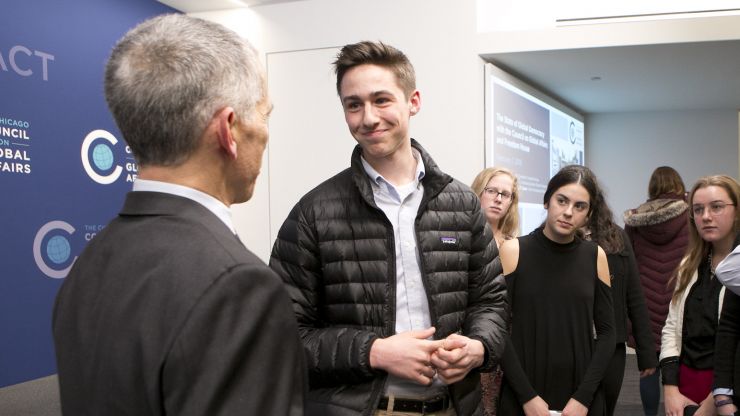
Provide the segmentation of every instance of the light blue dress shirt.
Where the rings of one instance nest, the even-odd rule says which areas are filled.
[[[396,278],[396,333],[426,329],[432,326],[427,295],[424,286],[420,269],[415,230],[415,220],[420,206],[424,191],[421,181],[425,174],[424,166],[420,153],[415,149],[411,149],[417,164],[414,180],[406,185],[395,186],[385,179],[363,157],[361,160],[365,171],[370,178],[375,202],[378,207],[383,211],[393,227],[394,235]],[[432,386],[422,386],[410,381],[390,376],[386,385],[386,394],[399,397],[420,399],[433,397],[444,391],[445,385],[435,377]]]

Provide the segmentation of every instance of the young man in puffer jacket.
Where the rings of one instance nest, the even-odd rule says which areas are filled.
[[[478,370],[494,368],[503,352],[506,312],[505,288],[495,243],[476,195],[469,188],[442,172],[420,144],[410,138],[408,127],[410,118],[420,110],[421,98],[415,87],[414,69],[403,53],[383,43],[362,42],[344,47],[336,59],[337,89],[350,132],[358,143],[352,155],[351,166],[312,190],[298,202],[281,228],[273,249],[270,266],[282,277],[293,300],[308,364],[310,388],[306,405],[306,415],[384,415],[390,411],[440,415],[472,415],[481,402]]]

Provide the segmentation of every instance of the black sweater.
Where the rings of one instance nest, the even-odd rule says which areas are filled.
[[[529,235],[519,238],[520,252],[516,270],[506,277],[512,313],[511,333],[503,359],[504,380],[501,397],[501,414],[510,415],[523,414],[522,405],[537,395],[541,396],[551,409],[562,410],[571,397],[589,408],[615,348],[614,318],[611,291],[597,276],[597,244],[577,239],[567,244],[558,244],[546,238],[540,228]],[[595,342],[592,334],[595,327],[597,337]]]

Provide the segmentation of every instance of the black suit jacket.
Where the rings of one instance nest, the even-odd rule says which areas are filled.
[[[91,241],[74,265],[57,295],[53,321],[53,332],[56,349],[62,408],[66,415],[301,415],[306,381],[302,350],[290,301],[280,280],[263,262],[245,248],[224,224],[213,213],[192,200],[168,194],[152,192],[130,192],[120,215]]]

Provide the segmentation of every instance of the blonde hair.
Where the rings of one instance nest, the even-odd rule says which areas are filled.
[[[478,174],[471,185],[472,190],[477,194],[479,198],[482,196],[484,189],[490,180],[494,177],[502,174],[507,175],[512,178],[512,196],[511,203],[506,213],[499,221],[498,226],[505,238],[512,238],[518,236],[519,221],[518,206],[519,194],[517,177],[509,170],[505,168],[495,167],[491,167],[485,169]]]
[[[697,270],[701,262],[708,254],[712,244],[705,241],[700,237],[693,218],[689,217],[689,240],[687,251],[672,280],[676,280],[676,289],[673,296],[672,301],[676,302],[680,295],[687,287],[693,275]],[[736,234],[740,228],[740,211],[737,207],[740,197],[740,186],[736,180],[726,175],[714,175],[700,178],[693,186],[688,199],[690,210],[693,203],[694,194],[697,190],[711,186],[717,186],[724,189],[735,206],[734,234]]]

